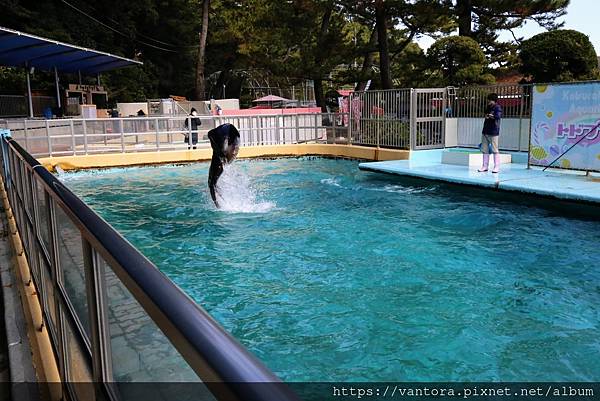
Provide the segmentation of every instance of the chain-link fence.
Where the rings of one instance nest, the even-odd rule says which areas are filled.
[[[4,118],[25,117],[29,115],[29,109],[27,96],[15,95],[0,95],[0,118]],[[44,116],[47,109],[53,109],[56,105],[56,100],[54,97],[46,96],[32,96],[33,115],[37,117]]]

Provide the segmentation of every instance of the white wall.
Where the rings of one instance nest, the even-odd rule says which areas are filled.
[[[239,104],[239,99],[215,99],[217,100],[213,100],[216,104],[220,106],[222,110],[238,110],[240,109]],[[207,107],[210,106],[211,102],[210,100],[208,101],[204,101]]]
[[[445,147],[454,147],[458,146],[458,118],[446,118],[445,133]]]
[[[530,119],[506,118],[501,121],[499,144],[499,148],[507,150],[528,150],[530,123]],[[483,123],[483,118],[458,118],[457,130],[458,134],[457,142],[458,146],[477,147],[481,140],[481,134]],[[519,136],[519,127],[521,135]]]
[[[147,102],[138,102],[136,103],[117,103],[117,109],[119,112],[120,117],[137,116],[137,113],[140,109],[143,110],[146,115],[148,115],[148,107]]]

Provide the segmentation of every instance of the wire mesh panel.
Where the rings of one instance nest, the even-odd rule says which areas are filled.
[[[28,115],[28,109],[27,100],[26,96],[18,95],[0,95],[0,117],[19,117]]]
[[[447,112],[446,97],[446,88],[437,88],[435,89],[414,89],[412,96],[411,108],[413,118],[411,128],[413,149],[424,149],[443,148],[445,145],[445,120]]]
[[[505,150],[528,150],[528,141],[530,126],[532,100],[531,93],[532,85],[490,85],[484,86],[465,87],[457,89],[454,95],[448,97],[449,117],[458,118],[457,128],[458,132],[457,145],[468,147],[477,147],[481,140],[481,134],[488,95],[495,92],[498,96],[498,102],[503,111],[499,141],[499,148]]]
[[[411,93],[410,89],[357,92],[352,94],[349,99],[350,120],[352,136],[351,140],[353,144],[380,146],[406,149],[410,148],[410,127]]]

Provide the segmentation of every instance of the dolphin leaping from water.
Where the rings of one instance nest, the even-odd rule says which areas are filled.
[[[240,134],[234,125],[227,123],[219,126],[209,131],[208,136],[213,151],[211,163],[209,171],[208,183],[212,199],[218,209],[219,205],[216,196],[216,184],[223,171],[223,164],[232,162],[237,156],[239,150],[240,138]]]

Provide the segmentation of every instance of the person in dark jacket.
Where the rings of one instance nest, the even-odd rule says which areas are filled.
[[[186,132],[185,137],[185,143],[188,143],[188,149],[190,149],[192,145],[195,150],[198,140],[198,128],[201,124],[201,120],[197,116],[197,110],[193,107],[190,112],[190,117],[186,118],[185,125],[186,131],[191,123],[191,142],[190,144],[189,132]]]
[[[488,170],[490,155],[490,151],[494,156],[494,166],[492,173],[499,173],[500,156],[498,146],[498,142],[500,130],[500,123],[502,116],[502,110],[501,106],[497,104],[498,96],[496,93],[492,93],[487,96],[488,103],[486,107],[484,123],[482,131],[481,148],[483,155],[483,166],[477,171],[482,172],[487,172]]]
[[[224,165],[232,162],[237,156],[240,144],[240,136],[239,132],[235,126],[229,123],[225,123],[213,129],[208,132],[208,137],[210,141],[213,152],[209,172],[208,183],[211,197],[217,208],[219,208],[219,204],[217,200],[216,186],[219,178],[223,172]]]

